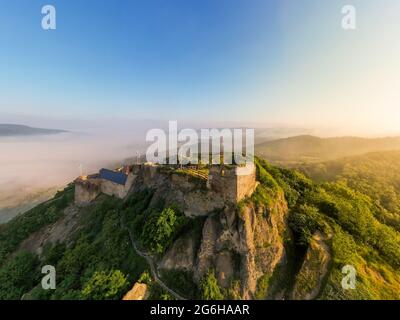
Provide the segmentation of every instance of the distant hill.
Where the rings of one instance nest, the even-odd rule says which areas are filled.
[[[377,205],[386,210],[379,210],[380,216],[376,217],[400,231],[400,151],[386,151],[384,152],[376,152],[319,163],[311,163],[299,165],[299,169],[314,180],[318,182],[338,182],[343,183],[355,190],[369,196]]]
[[[264,142],[255,146],[255,150],[257,155],[272,162],[290,166],[293,164],[325,161],[377,151],[400,150],[400,137],[371,138],[347,137],[321,138],[308,135],[301,135],[287,138]]]
[[[30,127],[25,125],[9,124],[0,124],[0,137],[5,136],[18,136],[39,135],[43,135],[56,134],[66,132],[65,130],[51,129],[47,129]]]

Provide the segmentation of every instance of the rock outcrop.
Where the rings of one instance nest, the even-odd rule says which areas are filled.
[[[145,300],[148,298],[149,294],[148,286],[146,284],[140,283],[135,283],[135,284],[131,290],[127,292],[123,298],[123,300]]]
[[[260,277],[266,274],[272,274],[278,264],[285,259],[285,252],[283,238],[286,229],[287,207],[283,194],[279,194],[272,205],[267,207],[255,205],[250,199],[240,208],[226,203],[223,209],[209,214],[204,223],[201,234],[201,239],[198,251],[193,253],[193,241],[186,236],[177,239],[165,255],[160,264],[160,268],[168,270],[174,269],[179,270],[189,270],[193,272],[195,282],[199,283],[210,269],[214,270],[219,284],[223,288],[230,288],[234,280],[241,282],[241,298],[246,299],[253,299],[257,289],[257,282]]]
[[[239,232],[241,241],[240,252],[242,259],[242,267],[243,273],[241,278],[242,286],[242,299],[249,299],[253,298],[257,288],[257,282],[260,277],[264,275],[271,275],[279,263],[284,261],[285,257],[285,252],[283,239],[286,228],[288,211],[286,203],[281,193],[275,200],[273,204],[268,207],[261,206],[257,208],[251,203],[242,209],[242,214],[240,218],[240,227]]]
[[[296,277],[295,285],[292,294],[292,298],[298,300],[308,300],[315,299],[318,295],[321,289],[324,280],[328,272],[331,259],[331,252],[328,243],[330,237],[320,232],[316,232],[313,236],[311,240],[303,262],[301,268]]]
[[[78,207],[72,205],[64,209],[64,214],[59,220],[52,224],[43,228],[36,232],[32,234],[20,244],[18,251],[22,250],[31,252],[35,253],[39,255],[42,253],[43,249],[46,244],[53,244],[59,242],[63,242],[68,241],[71,237],[79,228],[79,220],[80,212]]]
[[[159,265],[159,269],[170,270],[174,270],[193,271],[193,266],[194,268],[196,250],[195,246],[196,240],[194,234],[185,234],[185,235],[177,239],[169,249],[163,257]]]

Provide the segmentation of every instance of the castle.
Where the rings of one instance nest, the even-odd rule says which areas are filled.
[[[130,166],[126,166],[117,171],[105,169],[101,169],[98,174],[80,177],[75,180],[75,203],[79,205],[85,205],[89,203],[102,193],[124,199],[133,188],[136,182],[141,184],[141,186],[150,188],[154,186],[157,176],[165,178],[164,166],[150,163],[146,163]],[[248,163],[242,166],[234,165],[210,165],[208,168],[208,177],[198,173],[199,178],[206,179],[206,185],[208,190],[212,193],[216,193],[226,201],[230,203],[237,203],[254,192],[258,184],[256,180],[256,171],[254,163]],[[187,170],[196,176],[196,170],[191,166],[180,167],[181,172]],[[172,171],[171,177],[175,177],[174,168],[169,167]]]
[[[95,174],[87,176],[81,176],[75,180],[75,203],[79,205],[86,205],[96,198],[101,193],[102,193],[122,199],[126,197],[133,184],[135,177],[129,166],[126,166],[118,171],[114,171],[102,168],[97,175]]]

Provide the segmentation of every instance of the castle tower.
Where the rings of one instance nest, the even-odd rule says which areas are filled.
[[[247,163],[243,166],[229,165],[214,165],[210,166],[209,171],[208,188],[223,195],[225,200],[236,204],[246,197],[251,196],[257,186],[256,177],[256,171],[254,163]]]
[[[88,204],[97,197],[100,193],[100,181],[97,175],[93,175],[86,177],[87,176],[77,178],[75,181],[75,203],[79,206],[84,206]]]

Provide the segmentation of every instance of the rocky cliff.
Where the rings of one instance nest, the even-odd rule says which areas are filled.
[[[253,299],[256,295],[260,279],[271,277],[276,267],[285,261],[284,235],[287,230],[287,205],[282,192],[278,193],[272,201],[261,203],[256,203],[249,197],[237,205],[223,201],[222,197],[205,189],[199,189],[195,182],[190,182],[190,177],[174,175],[169,178],[161,175],[157,178],[151,180],[151,186],[155,191],[152,201],[154,203],[162,199],[165,203],[178,205],[188,217],[204,216],[204,223],[199,234],[192,232],[186,232],[175,241],[161,258],[158,267],[161,271],[185,271],[193,275],[194,282],[199,284],[207,272],[211,270],[215,271],[219,286],[227,290],[232,288],[236,283],[236,294],[243,299]]]

